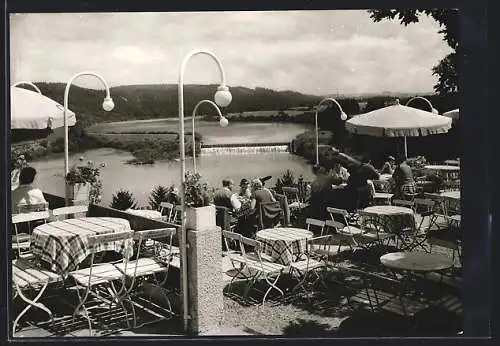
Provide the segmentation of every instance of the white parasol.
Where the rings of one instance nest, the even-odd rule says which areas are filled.
[[[63,126],[64,116],[64,107],[55,101],[39,93],[29,90],[12,86],[11,89],[11,129],[55,129]],[[76,122],[75,112],[69,111],[67,116],[68,126],[74,126]]]
[[[443,113],[443,117],[444,116],[451,118],[454,122],[455,121],[459,120],[459,109],[457,108],[458,109],[454,109],[447,112]]]
[[[396,104],[353,117],[346,122],[346,128],[350,133],[365,135],[383,137],[404,137],[405,141],[405,156],[407,156],[407,144],[406,137],[426,136],[428,135],[446,133],[451,127],[452,120],[448,117],[438,115],[433,113],[402,105],[401,106],[398,100]]]

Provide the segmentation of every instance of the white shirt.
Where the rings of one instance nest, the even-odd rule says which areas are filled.
[[[46,201],[41,190],[32,186],[31,184],[27,184],[23,185],[21,183],[18,187],[11,192],[11,205],[13,209],[20,204],[26,204],[24,205],[34,204],[45,203]]]
[[[237,193],[233,193],[230,198],[230,201],[234,211],[238,211],[241,207],[241,203],[238,197],[238,195]]]

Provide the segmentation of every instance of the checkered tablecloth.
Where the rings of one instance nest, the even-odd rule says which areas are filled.
[[[307,245],[307,239],[313,237],[313,232],[303,229],[285,227],[281,228],[264,229],[256,233],[256,239],[262,243],[264,247],[263,252],[272,257],[275,262],[284,265],[288,265],[293,262],[295,257],[305,252]]]
[[[122,231],[130,230],[129,220],[109,217],[85,217],[51,222],[38,226],[33,230],[31,238],[31,250],[34,255],[48,264],[52,270],[64,276],[70,272],[78,268],[78,266],[87,256],[91,254],[91,248],[88,241],[89,236],[94,235],[112,233]],[[101,244],[96,248],[96,252],[109,251],[114,251],[130,257],[133,253],[133,239],[127,239],[127,240]]]
[[[399,233],[403,230],[408,229],[415,229],[415,219],[413,210],[405,207],[385,205],[375,206],[368,207],[363,210],[371,215],[370,217],[378,217],[377,223],[383,226],[384,231],[390,233]],[[362,223],[366,220],[362,220],[361,219]]]

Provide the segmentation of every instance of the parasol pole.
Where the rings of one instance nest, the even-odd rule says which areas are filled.
[[[408,158],[407,151],[407,138],[408,137],[404,136],[404,148],[405,158]]]

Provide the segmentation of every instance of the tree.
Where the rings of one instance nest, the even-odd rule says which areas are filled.
[[[370,16],[375,22],[379,22],[385,19],[395,19],[397,17],[401,24],[407,25],[418,22],[421,15],[426,15],[431,17],[439,23],[441,28],[437,33],[444,34],[443,38],[454,51],[449,54],[445,57],[436,65],[432,69],[432,74],[439,76],[438,83],[434,86],[434,90],[440,94],[445,94],[458,91],[459,58],[460,56],[460,30],[459,13],[458,9],[376,9],[374,10],[369,10]]]

